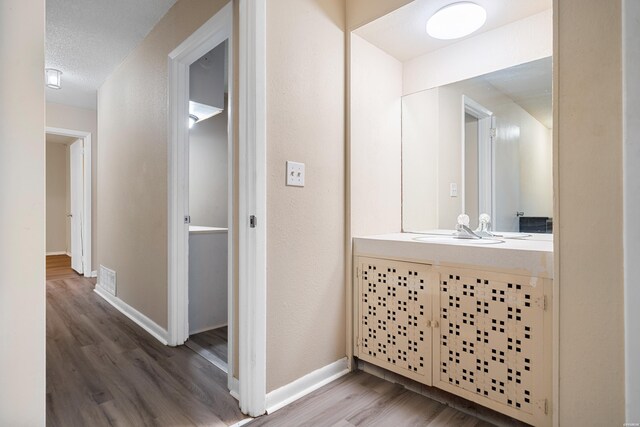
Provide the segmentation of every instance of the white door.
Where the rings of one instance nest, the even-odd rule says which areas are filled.
[[[71,229],[71,267],[77,272],[83,274],[83,238],[82,234],[83,212],[83,196],[84,192],[83,183],[83,140],[78,140],[70,145],[70,183]]]

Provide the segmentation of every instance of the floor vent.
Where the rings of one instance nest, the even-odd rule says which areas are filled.
[[[100,265],[98,276],[97,285],[107,292],[115,296],[116,294],[116,272],[102,265]]]

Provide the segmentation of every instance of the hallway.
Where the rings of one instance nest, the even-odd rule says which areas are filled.
[[[236,400],[229,393],[226,386],[227,375],[185,346],[171,348],[161,344],[93,292],[95,280],[81,277],[63,264],[63,260],[47,260],[46,291],[47,304],[46,355],[47,373],[46,406],[47,426],[155,425],[231,425],[243,419]]]

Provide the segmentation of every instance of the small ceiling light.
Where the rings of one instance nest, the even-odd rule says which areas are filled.
[[[470,2],[459,2],[451,4],[440,9],[428,20],[426,27],[427,33],[432,37],[437,39],[448,40],[460,38],[468,35],[474,32],[483,26],[486,20],[486,12],[484,8],[477,4]]]
[[[61,78],[62,72],[59,70],[51,68],[45,68],[45,82],[47,87],[54,89],[61,89]]]
[[[194,124],[198,122],[199,118],[196,116],[192,114],[189,114],[189,128],[192,128]]]

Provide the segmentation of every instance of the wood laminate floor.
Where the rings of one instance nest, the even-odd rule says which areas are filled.
[[[71,269],[71,257],[64,255],[54,255],[50,256],[46,256],[46,280],[52,280],[83,277]]]
[[[227,378],[224,373],[197,354],[183,346],[174,348],[164,346],[93,292],[95,279],[90,280],[76,275],[69,278],[47,280],[47,330],[46,345],[47,381],[46,400],[47,426],[152,426],[231,425],[245,418],[239,410],[237,402],[229,393],[226,386]]]
[[[194,342],[202,348],[212,353],[224,362],[228,363],[228,344],[227,327],[218,328],[189,336],[189,340]]]
[[[247,425],[251,427],[268,426],[294,426],[351,427],[357,426],[380,427],[422,426],[427,427],[478,427],[493,426],[491,424],[408,390],[401,386],[384,380],[362,371],[355,371],[321,388],[288,406],[272,414],[255,419]]]

